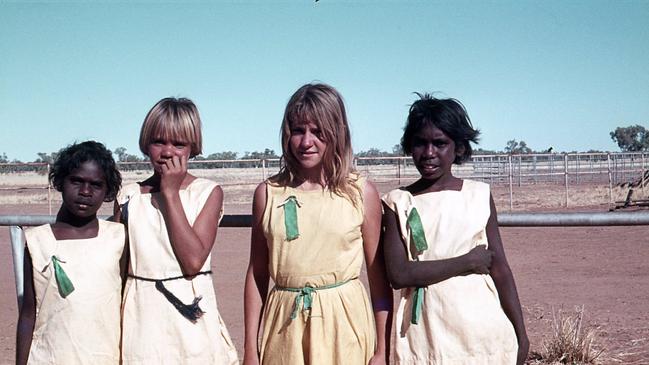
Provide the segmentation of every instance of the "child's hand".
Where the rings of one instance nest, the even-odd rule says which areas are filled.
[[[473,272],[479,274],[489,274],[493,256],[493,252],[487,250],[486,245],[478,245],[466,254],[471,264]]]
[[[174,156],[169,158],[161,168],[160,191],[163,193],[170,193],[179,191],[187,173],[187,156]]]

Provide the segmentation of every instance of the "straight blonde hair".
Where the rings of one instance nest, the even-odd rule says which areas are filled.
[[[191,148],[190,158],[202,154],[202,129],[200,116],[196,106],[190,99],[184,98],[174,98],[170,97],[159,100],[150,110],[145,118],[140,132],[139,147],[142,153],[148,156],[147,150],[149,145],[157,138],[162,138],[176,140],[190,144]]]
[[[326,148],[323,158],[323,175],[327,186],[334,194],[347,198],[356,206],[358,197],[362,197],[362,190],[356,183],[358,177],[353,167],[353,153],[349,128],[343,99],[336,89],[326,84],[320,83],[302,85],[291,97],[286,107],[281,128],[282,154],[282,165],[279,173],[269,179],[273,183],[284,186],[294,185],[300,177],[300,168],[299,163],[290,151],[289,143],[292,126],[311,122],[317,125],[322,134],[322,139],[326,144]]]

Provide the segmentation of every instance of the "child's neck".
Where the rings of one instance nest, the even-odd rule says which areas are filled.
[[[443,191],[448,190],[457,191],[461,191],[463,184],[463,180],[459,178],[453,176],[449,176],[449,177],[432,180],[421,178],[409,186],[408,185],[407,190],[416,195],[422,193]]]
[[[72,215],[64,209],[60,209],[57,215],[55,223],[51,226],[53,234],[57,240],[80,239],[86,239],[96,237],[98,233],[99,226],[97,217],[94,215],[87,217],[81,217]]]
[[[155,173],[145,180],[139,183],[141,192],[144,193],[153,193],[160,192],[160,185],[161,177],[159,174]],[[185,189],[197,178],[189,173],[187,173],[184,178],[180,188]]]

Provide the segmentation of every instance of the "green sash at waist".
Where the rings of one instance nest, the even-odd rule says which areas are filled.
[[[338,287],[343,285],[353,280],[355,280],[358,278],[353,278],[345,281],[323,286],[315,287],[307,286],[300,288],[287,287],[275,286],[275,290],[293,292],[298,293],[296,296],[293,310],[291,314],[291,320],[295,319],[301,305],[303,311],[309,310],[310,311],[312,307],[312,300],[313,302],[312,294],[316,291],[330,289]]]

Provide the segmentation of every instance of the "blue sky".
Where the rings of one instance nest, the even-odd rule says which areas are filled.
[[[483,132],[480,148],[502,150],[509,139],[525,140],[536,151],[553,146],[555,151],[618,150],[608,133],[617,127],[638,124],[649,126],[649,1],[382,1],[190,2],[16,2],[0,0],[0,121],[3,131],[0,153],[25,161],[33,161],[39,152],[52,152],[75,141],[95,139],[106,143],[109,148],[126,147],[129,153],[138,154],[137,141],[142,120],[155,101],[167,96],[187,96],[197,103],[204,123],[204,154],[229,150],[242,153],[270,148],[279,151],[279,128],[285,104],[292,93],[302,84],[318,80],[335,86],[346,100],[355,152],[374,147],[390,151],[399,140],[409,105],[415,98],[413,91],[439,92],[437,96],[457,98],[465,104],[474,123]]]

